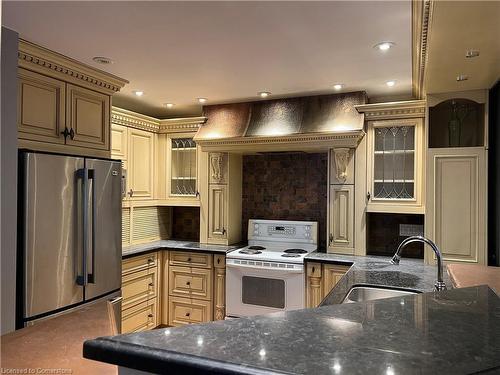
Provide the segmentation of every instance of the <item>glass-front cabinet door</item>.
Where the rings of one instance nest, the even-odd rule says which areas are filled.
[[[167,190],[169,198],[184,200],[182,199],[190,200],[197,199],[199,195],[198,184],[198,175],[197,171],[198,165],[198,148],[194,140],[192,134],[173,134],[168,137],[167,142],[167,146],[169,162],[167,164],[168,171],[167,176]]]
[[[423,123],[421,119],[400,119],[402,120],[370,121],[368,125],[367,170],[368,168],[367,190],[368,212],[376,212],[424,213],[424,208],[422,204],[423,186],[422,182],[423,172]]]

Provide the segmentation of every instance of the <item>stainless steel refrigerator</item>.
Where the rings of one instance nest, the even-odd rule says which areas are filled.
[[[97,300],[119,298],[121,285],[121,162],[112,160],[69,156],[29,151],[20,151],[19,232],[18,271],[21,276],[17,278],[22,290],[17,302],[17,324],[18,328],[72,309],[79,308]]]

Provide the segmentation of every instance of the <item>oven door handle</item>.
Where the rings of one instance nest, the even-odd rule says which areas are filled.
[[[267,270],[274,271],[278,271],[284,273],[298,273],[296,274],[304,273],[304,271],[303,267],[299,269],[297,268],[292,269],[288,268],[272,267],[263,266],[255,265],[247,265],[235,264],[226,262],[226,267],[236,268],[251,269]]]

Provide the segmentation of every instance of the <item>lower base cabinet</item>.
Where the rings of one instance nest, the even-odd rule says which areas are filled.
[[[225,316],[225,255],[196,252],[191,252],[168,250],[159,251],[135,256],[122,260],[122,333],[136,332],[150,329],[160,326],[178,326],[206,322],[213,320],[223,320]]]
[[[205,322],[213,320],[212,315],[212,305],[211,301],[198,300],[194,299],[177,297],[169,296],[169,317],[168,326],[178,326]]]
[[[306,307],[310,308],[317,307],[321,302],[330,292],[345,274],[349,270],[350,266],[344,266],[340,265],[314,262],[308,262],[306,265]]]

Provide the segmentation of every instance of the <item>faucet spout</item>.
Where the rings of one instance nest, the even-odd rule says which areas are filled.
[[[411,243],[416,242],[420,242],[429,245],[432,249],[436,255],[438,272],[437,279],[435,285],[436,291],[447,290],[446,286],[443,280],[443,265],[442,256],[441,252],[436,244],[432,241],[422,236],[412,236],[408,237],[400,243],[394,255],[391,260],[391,264],[399,265],[401,258],[401,253],[404,248]]]

